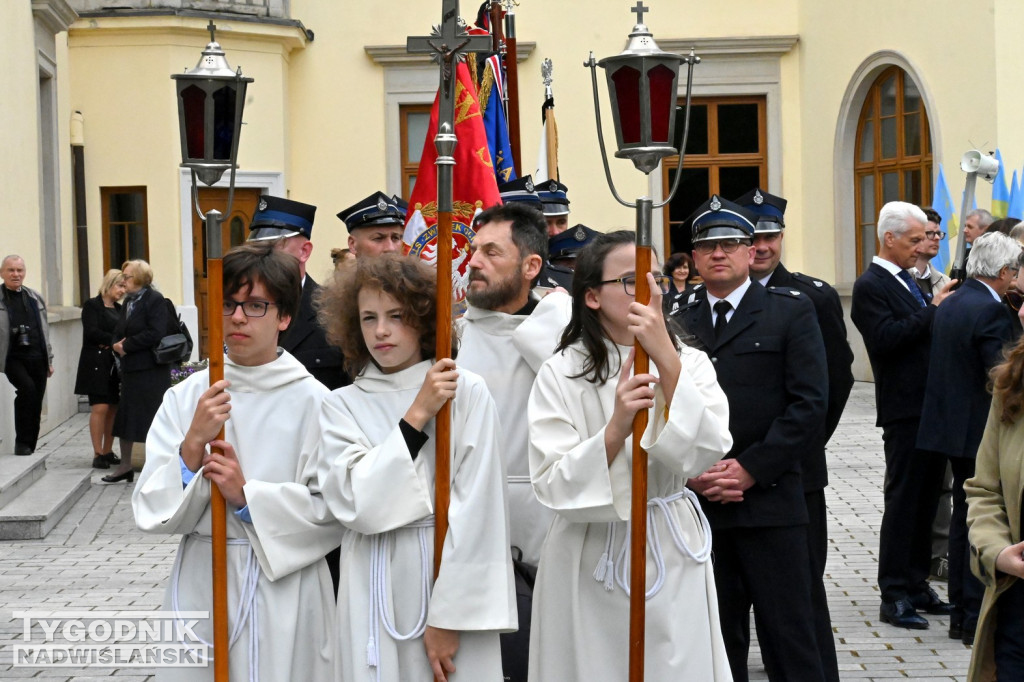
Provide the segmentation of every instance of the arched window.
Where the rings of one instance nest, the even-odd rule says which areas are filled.
[[[893,66],[884,70],[873,83],[866,97],[858,123],[854,166],[857,243],[857,273],[863,272],[877,252],[876,221],[881,206],[887,202],[899,200],[921,205],[930,204],[932,196],[932,160],[929,126],[921,95],[916,85],[901,68]]]

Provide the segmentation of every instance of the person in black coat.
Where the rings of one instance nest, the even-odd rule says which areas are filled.
[[[971,573],[966,519],[967,509],[964,481],[973,476],[975,459],[991,406],[991,396],[987,388],[989,371],[1003,359],[1003,350],[1018,337],[1011,313],[1001,300],[1021,265],[1021,245],[1000,232],[987,232],[976,239],[967,268],[968,279],[934,314],[930,360],[917,442],[918,448],[935,454],[937,460],[948,456],[953,472],[953,508],[949,536],[949,596],[954,608],[950,618],[950,637],[972,644],[985,588]]]
[[[135,442],[144,442],[165,393],[171,386],[170,366],[156,364],[152,351],[167,333],[170,321],[167,301],[161,293],[152,287],[153,271],[145,260],[129,260],[122,267],[127,293],[120,319],[113,336],[117,341],[111,346],[118,357],[121,379],[121,400],[115,420],[113,433],[119,440],[121,463],[117,471],[101,479],[104,483],[133,482],[132,451]]]
[[[801,453],[821,446],[826,408],[827,375],[824,348],[814,311],[806,296],[795,290],[764,287],[748,278],[756,215],[715,195],[697,211],[693,224],[694,257],[705,284],[672,315],[711,358],[729,403],[733,448],[722,461],[688,484],[706,499],[701,503],[713,530],[714,565],[723,635],[734,680],[746,681],[751,604],[764,625],[759,641],[770,680],[824,680],[812,615],[806,527],[808,518],[801,478]]]
[[[918,609],[937,615],[949,614],[950,606],[940,600],[928,582],[931,552],[931,527],[935,514],[946,462],[915,447],[929,363],[932,323],[937,307],[945,300],[956,281],[952,281],[927,301],[907,270],[915,265],[919,253],[924,247],[926,215],[916,206],[903,202],[891,202],[882,207],[878,221],[879,253],[853,286],[851,318],[862,335],[874,375],[877,417],[876,425],[882,427],[885,455],[884,511],[880,531],[878,582],[881,593],[880,620],[901,628],[926,629],[929,622],[918,613]]]
[[[105,275],[97,296],[84,302],[82,308],[83,345],[80,355],[74,392],[78,395],[87,395],[90,408],[89,428],[94,454],[92,466],[98,469],[108,469],[111,464],[120,464],[120,459],[113,452],[113,427],[120,395],[120,383],[111,346],[115,340],[114,333],[120,318],[121,305],[118,301],[124,296],[126,288],[121,269],[110,269]]]
[[[342,369],[342,355],[339,348],[328,343],[324,329],[319,323],[314,303],[319,286],[306,271],[306,264],[312,253],[313,245],[310,239],[317,207],[297,201],[264,195],[251,222],[248,241],[274,241],[275,247],[296,257],[299,263],[302,286],[299,310],[279,339],[279,345],[291,354],[319,381],[331,390],[352,383]]]
[[[827,510],[824,489],[829,484],[825,446],[837,427],[854,383],[852,371],[853,354],[848,342],[841,301],[835,289],[823,281],[803,274],[790,272],[780,261],[782,244],[785,234],[784,214],[788,201],[756,187],[735,201],[758,216],[753,243],[754,257],[750,270],[752,279],[769,288],[800,291],[810,300],[814,307],[824,344],[828,376],[828,401],[824,432],[819,445],[805,450],[801,464],[802,481],[809,519],[807,533],[812,585],[812,599],[818,644],[826,681],[839,682],[838,664],[824,580],[828,543]],[[760,623],[759,614],[755,613],[756,622]],[[758,633],[764,629],[759,624]]]

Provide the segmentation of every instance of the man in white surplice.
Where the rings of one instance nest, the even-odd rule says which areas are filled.
[[[547,256],[546,224],[543,214],[522,202],[510,202],[487,210],[477,216],[469,269],[468,309],[461,321],[459,364],[483,377],[495,401],[504,434],[503,451],[506,462],[512,546],[522,551],[522,561],[536,567],[544,538],[554,513],[538,501],[530,483],[526,405],[539,367],[552,355],[562,328],[568,323],[571,299],[562,292],[552,293],[539,301],[530,294]]]
[[[299,268],[294,257],[260,242],[232,249],[224,258],[224,332],[227,349],[225,379],[209,386],[209,371],[198,372],[167,392],[146,440],[147,462],[131,499],[137,524],[142,531],[182,535],[163,608],[176,611],[211,611],[211,483],[218,485],[227,503],[230,664],[232,680],[327,680],[333,676],[335,647],[332,588],[324,556],[344,534],[319,494],[315,468],[320,404],[328,392],[294,357],[277,347],[278,334],[286,329],[299,304]],[[211,664],[206,668],[161,668],[159,679],[212,680]],[[212,622],[204,619],[194,630],[199,637],[212,642]],[[222,424],[226,430],[224,440],[215,440]],[[220,448],[222,454],[210,454],[208,445]]]

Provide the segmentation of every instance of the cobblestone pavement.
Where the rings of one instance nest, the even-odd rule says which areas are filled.
[[[151,680],[154,670],[135,668],[41,668],[13,667],[13,645],[21,639],[22,621],[13,619],[12,612],[35,609],[88,611],[149,610],[159,607],[178,540],[142,534],[134,526],[129,502],[133,484],[102,485],[96,472],[93,486],[44,540],[0,542],[0,680],[25,678],[82,682],[113,677],[125,681]],[[829,451],[831,485],[828,491],[830,542],[826,579],[841,674],[844,680],[965,680],[970,648],[947,638],[948,618],[929,616],[932,628],[924,631],[901,630],[881,623],[878,617],[879,599],[875,583],[878,536],[881,515],[883,462],[880,431],[874,427],[874,404],[872,384],[857,383]],[[89,468],[91,458],[86,415],[78,415],[42,439],[40,452],[51,452],[48,468]],[[750,657],[751,680],[767,680],[755,644]],[[945,594],[945,583],[934,583],[941,596]]]

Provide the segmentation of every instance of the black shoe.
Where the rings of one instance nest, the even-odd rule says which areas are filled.
[[[963,625],[963,612],[955,611],[950,614],[950,622],[948,634],[949,639],[958,640],[962,639],[964,630]]]
[[[116,455],[112,452],[100,455],[109,465],[117,465],[121,463],[121,458]]]
[[[899,599],[892,602],[882,602],[880,609],[880,619],[884,622],[897,627],[912,629],[925,629],[929,628],[929,622],[917,613],[908,599]]]
[[[15,443],[14,454],[18,456],[28,456],[33,454],[33,448],[25,444],[19,443]]]
[[[104,483],[117,483],[125,480],[130,483],[134,481],[134,470],[130,470],[118,475],[111,475],[103,476],[100,480]]]
[[[973,646],[975,639],[975,631],[968,631],[964,630],[961,640],[964,645],[969,646]]]
[[[954,611],[954,605],[942,601],[934,590],[929,587],[925,592],[921,592],[910,597],[910,603],[915,609],[920,610],[932,615],[948,615]]]
[[[92,468],[97,469],[109,469],[110,465],[103,455],[96,454],[93,459]]]

